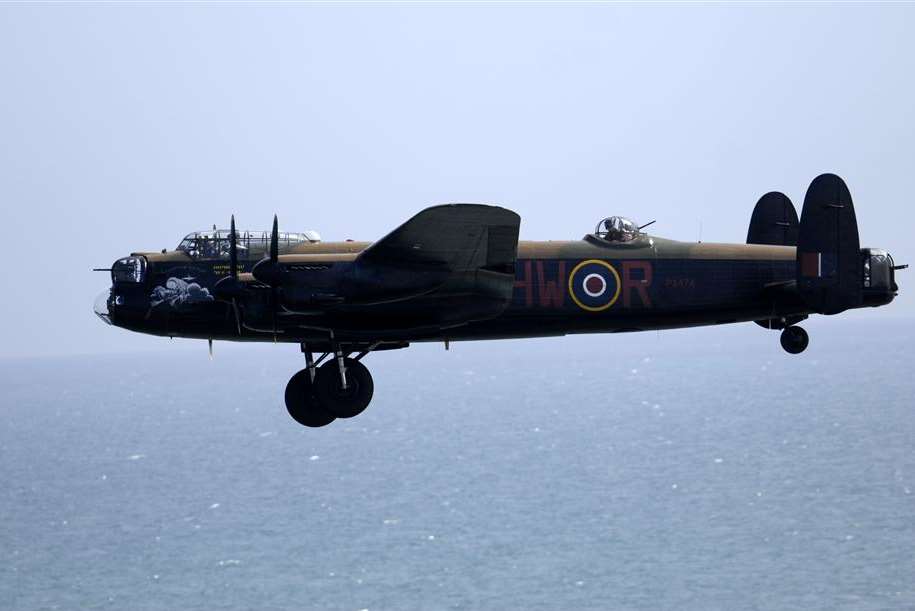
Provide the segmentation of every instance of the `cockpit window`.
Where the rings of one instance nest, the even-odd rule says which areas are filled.
[[[177,250],[182,251],[195,258],[212,259],[228,259],[230,247],[229,240],[229,229],[189,233],[177,246]],[[270,232],[236,231],[236,246],[239,259],[244,260],[259,259],[263,257],[269,248],[270,238]],[[283,232],[278,234],[279,252],[288,251],[292,246],[302,243],[320,242],[320,237],[314,230],[302,233],[293,233]]]
[[[633,221],[625,217],[617,216],[612,216],[601,220],[598,224],[595,230],[594,235],[609,242],[629,242],[642,235],[639,226]]]

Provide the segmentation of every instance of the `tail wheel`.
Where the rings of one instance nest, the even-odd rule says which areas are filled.
[[[780,342],[785,351],[791,354],[798,354],[804,351],[807,347],[809,343],[809,337],[807,333],[802,327],[796,326],[788,326],[782,332],[780,338]]]
[[[288,412],[292,418],[302,425],[313,428],[326,426],[335,420],[335,416],[322,406],[315,393],[314,385],[311,380],[308,370],[304,369],[295,374],[288,382],[285,392],[285,401]]]
[[[372,399],[374,388],[372,376],[367,368],[357,360],[346,358],[344,361],[346,388],[343,387],[339,369],[337,363],[332,361],[326,363],[318,369],[314,387],[314,391],[319,403],[325,407],[327,411],[339,418],[350,418],[356,416],[366,409]]]

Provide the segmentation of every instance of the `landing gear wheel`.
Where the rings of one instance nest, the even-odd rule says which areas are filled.
[[[320,403],[331,413],[338,418],[350,418],[356,416],[366,409],[372,398],[374,389],[372,377],[367,368],[358,361],[346,358],[344,362],[346,382],[346,389],[342,388],[340,372],[336,361],[330,361],[321,366],[318,370],[314,386],[315,395]]]
[[[780,338],[780,342],[785,351],[791,354],[798,354],[804,351],[807,347],[809,343],[809,337],[807,333],[802,327],[796,326],[788,326],[782,332]]]
[[[300,424],[314,428],[326,426],[335,420],[335,416],[323,407],[315,394],[308,370],[304,369],[293,376],[288,383],[285,392],[285,402],[289,415]]]

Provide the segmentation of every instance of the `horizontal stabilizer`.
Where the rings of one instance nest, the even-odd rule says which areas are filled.
[[[806,194],[800,222],[797,249],[797,286],[802,299],[815,311],[825,314],[835,314],[862,304],[863,273],[856,216],[850,193],[844,181],[834,174],[823,174],[812,182]]]
[[[757,203],[752,214],[747,237],[747,244],[760,244],[793,246],[797,245],[799,224],[797,213],[790,199],[784,194],[780,192],[769,192],[762,196]]]

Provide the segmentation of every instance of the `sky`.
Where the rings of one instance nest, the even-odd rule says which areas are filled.
[[[1,358],[171,349],[168,341],[105,326],[92,315],[93,299],[109,285],[107,274],[90,272],[132,251],[172,248],[190,231],[225,225],[233,212],[242,228],[267,229],[275,212],[284,231],[317,229],[326,240],[376,239],[427,205],[458,201],[500,203],[522,215],[521,239],[579,239],[603,216],[620,213],[644,222],[657,218],[653,234],[684,240],[743,242],[754,203],[767,190],[783,190],[799,209],[809,180],[827,170],[844,176],[855,200],[863,246],[889,248],[898,263],[915,262],[911,171],[915,165],[915,4],[503,4],[497,5],[365,4],[0,4],[0,213],[7,251],[0,304]],[[899,272],[901,295],[889,308],[845,314],[852,317],[913,317],[912,272]]]

